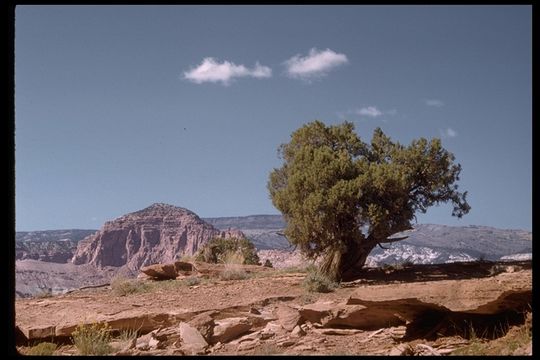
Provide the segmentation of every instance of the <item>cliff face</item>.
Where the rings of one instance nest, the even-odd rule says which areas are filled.
[[[154,204],[147,208],[122,216],[114,220],[106,222],[98,232],[80,241],[72,260],[73,264],[91,264],[101,267],[107,266],[126,267],[131,270],[137,270],[142,266],[158,263],[170,262],[178,259],[183,255],[192,255],[203,245],[215,237],[244,237],[243,233],[238,230],[219,230],[202,220],[194,213],[187,209],[165,204]]]

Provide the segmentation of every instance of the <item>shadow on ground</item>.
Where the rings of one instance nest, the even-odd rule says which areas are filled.
[[[387,284],[393,282],[414,282],[427,281],[450,280],[459,280],[490,277],[506,271],[508,267],[514,267],[515,271],[532,269],[532,261],[508,261],[502,262],[480,261],[474,262],[459,262],[443,264],[417,264],[402,266],[399,265],[380,268],[370,268],[354,269],[344,273],[342,287],[352,287],[361,284],[368,284],[372,285],[383,284]]]

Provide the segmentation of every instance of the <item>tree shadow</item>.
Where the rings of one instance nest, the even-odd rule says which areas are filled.
[[[343,274],[341,287],[352,287],[361,284],[368,284],[373,285],[393,283],[430,281],[447,280],[458,280],[490,277],[503,272],[525,270],[532,268],[532,261],[512,261],[496,262],[486,261],[460,262],[441,264],[398,265],[375,268],[370,268],[352,269]]]

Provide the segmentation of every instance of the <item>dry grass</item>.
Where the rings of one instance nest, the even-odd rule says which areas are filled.
[[[225,269],[220,275],[220,280],[243,280],[248,278],[251,276],[241,267],[244,262],[244,256],[237,252],[228,252],[223,255],[222,260],[225,265]]]
[[[128,279],[122,276],[118,276],[113,278],[111,282],[111,287],[114,294],[120,296],[125,296],[137,293],[147,292],[151,289],[148,284],[142,281],[134,279]]]
[[[112,346],[109,344],[111,340],[110,330],[107,324],[94,323],[90,325],[79,325],[73,333],[72,338],[74,344],[78,350],[79,354],[84,355],[105,355],[110,354],[113,350]]]
[[[308,273],[304,279],[303,284],[304,288],[309,292],[313,292],[326,293],[331,292],[338,287],[337,283],[333,281],[327,276],[314,267],[308,268]]]
[[[31,347],[26,353],[26,355],[37,355],[42,356],[53,355],[54,351],[56,350],[57,346],[55,343],[47,342],[42,342],[38,344]]]
[[[254,350],[252,354],[257,356],[268,355],[279,355],[283,354],[283,349],[273,344],[263,343],[262,345],[254,349]]]
[[[527,355],[526,352],[527,347],[532,343],[532,313],[528,313],[524,324],[520,326],[514,326],[503,336],[497,339],[490,341],[486,341],[478,338],[473,335],[471,338],[471,343],[464,347],[458,349],[451,354],[454,355],[501,355]]]

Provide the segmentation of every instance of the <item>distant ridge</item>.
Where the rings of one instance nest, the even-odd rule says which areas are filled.
[[[432,224],[418,224],[413,231],[405,232],[410,238],[391,245],[390,251],[385,251],[377,247],[372,253],[372,258],[382,261],[400,261],[415,254],[419,254],[416,258],[425,263],[436,262],[444,262],[454,258],[465,260],[483,258],[487,260],[497,260],[501,258],[515,255],[523,257],[532,252],[532,232],[518,229],[502,229],[480,225],[452,226]],[[232,228],[241,230],[255,245],[259,250],[280,249],[284,250],[293,248],[282,234],[285,223],[281,215],[267,215],[261,214],[255,215],[228,217],[200,218],[194,213],[188,209],[167,204],[157,203],[130,214],[138,217],[152,211],[173,212],[182,212],[188,216],[192,215],[215,228],[224,231]],[[47,258],[45,245],[49,242],[54,242],[67,237],[73,242],[77,242],[82,239],[81,234],[91,235],[98,230],[84,230],[73,229],[25,232],[17,232],[16,236],[18,249],[22,250],[22,243],[27,254],[35,254],[24,258],[34,259],[43,258]],[[67,251],[74,251],[74,244],[65,244]],[[38,250],[38,241],[44,242],[41,246],[43,250]],[[24,252],[18,251],[19,257]],[[112,221],[124,218],[120,217]]]

